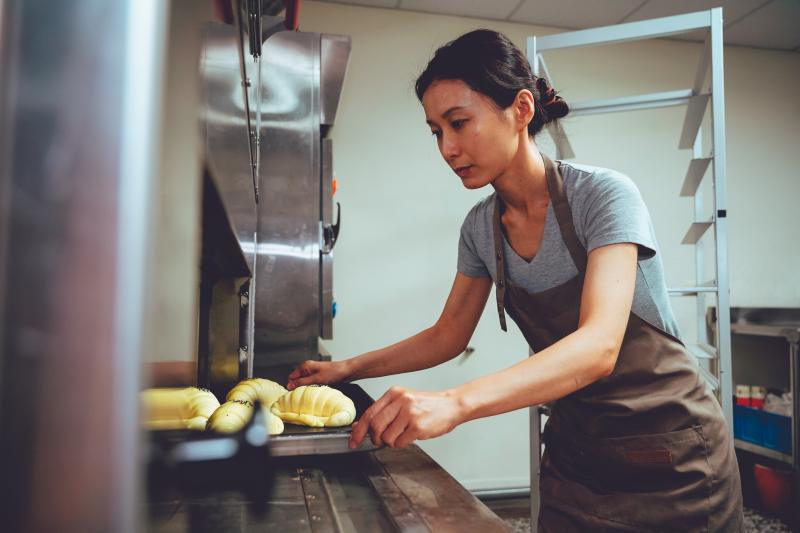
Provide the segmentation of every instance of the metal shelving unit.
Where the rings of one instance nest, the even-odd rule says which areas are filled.
[[[686,114],[678,145],[678,149],[693,149],[693,158],[686,173],[680,195],[694,198],[695,214],[682,243],[695,246],[696,286],[668,289],[669,295],[675,297],[691,296],[696,298],[698,335],[696,342],[687,346],[697,362],[702,374],[716,392],[731,433],[733,425],[733,389],[731,368],[730,311],[728,269],[725,126],[724,115],[723,37],[722,7],[708,11],[540,37],[528,37],[527,55],[537,76],[542,72],[553,83],[541,53],[554,50],[666,37],[701,30],[706,30],[706,38],[692,88],[681,90],[571,104],[571,116],[627,111],[669,106],[686,105]],[[531,408],[531,519],[534,524],[538,516],[538,467],[541,456],[540,416],[544,411],[540,405]],[[718,314],[715,347],[705,341],[706,294],[716,295]],[[715,278],[706,282],[704,236],[712,227],[715,240]],[[713,213],[710,219],[703,219],[703,190],[700,185],[712,163]],[[551,130],[551,135],[556,146],[557,159],[569,159],[576,156],[562,130]],[[701,125],[710,102],[712,148],[709,154],[703,155]]]
[[[736,308],[731,312],[739,319],[730,326],[732,334],[762,337],[770,337],[785,338],[788,348],[790,375],[790,386],[792,393],[793,406],[792,427],[792,454],[787,454],[739,439],[733,439],[736,448],[790,464],[794,470],[800,469],[800,424],[794,413],[800,412],[800,398],[797,393],[800,388],[800,329],[794,310],[781,310],[784,319],[791,318],[783,323],[779,320],[772,323],[755,323],[751,318],[739,315],[762,311],[762,310]],[[774,308],[767,311],[776,311]]]

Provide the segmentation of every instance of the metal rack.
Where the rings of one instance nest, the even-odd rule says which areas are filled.
[[[553,83],[541,53],[547,51],[666,37],[701,30],[706,30],[705,42],[692,89],[576,103],[571,105],[571,116],[606,113],[682,105],[687,107],[678,149],[693,149],[693,157],[686,174],[680,196],[694,197],[694,220],[681,243],[695,245],[696,286],[667,289],[670,296],[696,296],[698,335],[695,344],[686,345],[697,362],[701,373],[715,391],[731,433],[733,425],[733,398],[731,363],[731,337],[728,266],[726,178],[723,55],[723,28],[722,7],[707,11],[638,22],[538,37],[528,37],[527,54],[537,77],[541,71]],[[530,407],[531,462],[531,524],[538,519],[538,468],[541,457],[541,442],[540,417],[547,412],[542,406]],[[705,295],[716,294],[718,313],[715,346],[708,344],[705,338]],[[715,279],[705,281],[705,254],[703,236],[713,226],[715,241]],[[710,219],[703,220],[703,191],[700,185],[712,162],[713,214]],[[550,130],[559,160],[576,157],[567,139],[561,130]],[[712,149],[707,156],[703,156],[701,126],[709,101],[711,105],[711,135]],[[705,92],[704,88],[710,70],[710,81]]]
[[[791,465],[796,486],[800,487],[800,423],[794,413],[800,412],[800,397],[797,393],[800,389],[800,310],[789,308],[735,308],[731,309],[732,322],[730,331],[735,335],[751,337],[785,338],[789,359],[789,387],[792,393],[793,408],[792,425],[792,452],[788,454],[736,438],[734,444],[736,448]],[[715,336],[716,322],[716,310],[712,307],[707,310],[706,325],[709,338]]]

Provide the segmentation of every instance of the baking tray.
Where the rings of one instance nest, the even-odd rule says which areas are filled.
[[[348,443],[352,429],[352,425],[337,427],[310,427],[285,423],[283,434],[272,436],[268,446],[272,456],[288,456],[334,454],[370,451],[382,448],[373,444],[367,435],[360,446],[354,450],[349,449]],[[336,384],[329,387],[339,390],[353,401],[356,409],[356,415],[355,422],[359,420],[362,414],[375,402],[359,385],[351,384]]]

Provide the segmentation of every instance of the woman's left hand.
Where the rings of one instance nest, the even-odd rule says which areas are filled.
[[[416,440],[423,440],[437,437],[450,432],[464,420],[461,406],[456,397],[450,392],[427,392],[394,386],[368,409],[363,414],[359,421],[353,424],[353,429],[349,443],[350,448],[354,449],[360,445],[368,432],[373,443],[377,446],[402,447]]]

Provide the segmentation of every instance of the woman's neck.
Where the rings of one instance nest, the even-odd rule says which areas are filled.
[[[526,136],[520,139],[519,149],[508,168],[492,182],[492,186],[505,203],[509,211],[515,211],[525,214],[544,203],[548,203],[550,199],[549,190],[547,184],[543,158],[534,142]]]

